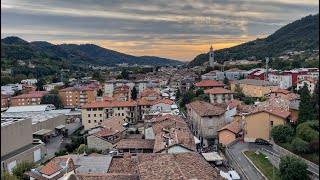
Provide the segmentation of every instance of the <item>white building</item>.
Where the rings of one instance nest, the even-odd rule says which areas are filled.
[[[25,79],[21,81],[22,84],[26,84],[30,86],[32,86],[36,84],[37,83],[37,79]]]
[[[4,86],[1,86],[1,94],[13,95],[15,92],[16,91],[22,90],[22,84],[8,84]]]
[[[289,74],[283,75],[285,74],[268,74],[268,80],[271,82],[277,83],[281,89],[287,89],[292,86],[292,76]]]
[[[309,91],[311,95],[312,93],[313,95],[313,92],[315,88],[315,86],[317,82],[314,80],[310,78],[304,78],[306,79],[299,80],[297,83],[297,89],[296,87],[297,91],[298,91],[303,88],[303,87],[306,82]]]
[[[52,90],[57,86],[62,86],[65,84],[63,82],[59,82],[57,83],[47,84],[42,87],[47,91],[51,91]]]

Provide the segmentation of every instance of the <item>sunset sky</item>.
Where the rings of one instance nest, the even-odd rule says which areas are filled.
[[[48,41],[54,44],[69,43],[81,44],[86,43],[96,44],[106,48],[133,55],[147,55],[163,57],[186,61],[190,61],[198,54],[208,52],[210,45],[213,44],[214,50],[229,47],[261,37],[265,37],[286,24],[311,14],[317,14],[319,10],[319,0],[193,0],[155,0],[151,1],[133,0],[44,0],[37,1],[33,0],[1,0],[1,37],[17,36],[28,41]]]

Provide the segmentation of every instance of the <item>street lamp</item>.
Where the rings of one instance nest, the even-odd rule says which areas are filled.
[[[273,174],[272,179],[274,180],[274,166],[271,161],[269,162],[272,164],[273,168]],[[267,156],[264,158],[269,159],[269,157]],[[274,158],[274,153],[272,153],[273,155],[273,160]]]

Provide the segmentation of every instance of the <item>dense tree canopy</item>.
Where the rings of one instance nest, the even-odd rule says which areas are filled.
[[[297,180],[308,179],[307,170],[307,164],[303,161],[293,156],[282,156],[281,159],[279,166],[280,174],[282,180]]]
[[[309,102],[311,101],[310,97],[310,93],[308,89],[306,82],[300,92],[300,101],[298,119],[298,123],[300,124],[308,120],[312,120],[313,118],[313,113],[312,104]]]
[[[56,108],[60,109],[58,108],[62,108],[61,100],[59,96],[60,95],[53,94],[50,94],[42,96],[40,104],[53,104]]]

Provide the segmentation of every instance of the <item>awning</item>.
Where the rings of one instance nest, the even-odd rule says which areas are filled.
[[[194,136],[195,145],[196,144],[202,143],[201,142],[198,138]]]
[[[48,134],[53,131],[48,129],[47,129],[43,129],[38,131],[34,133],[32,134],[34,135],[36,135],[43,136]]]
[[[66,127],[65,125],[60,125],[58,126],[54,129],[58,129],[58,130],[62,129]]]

